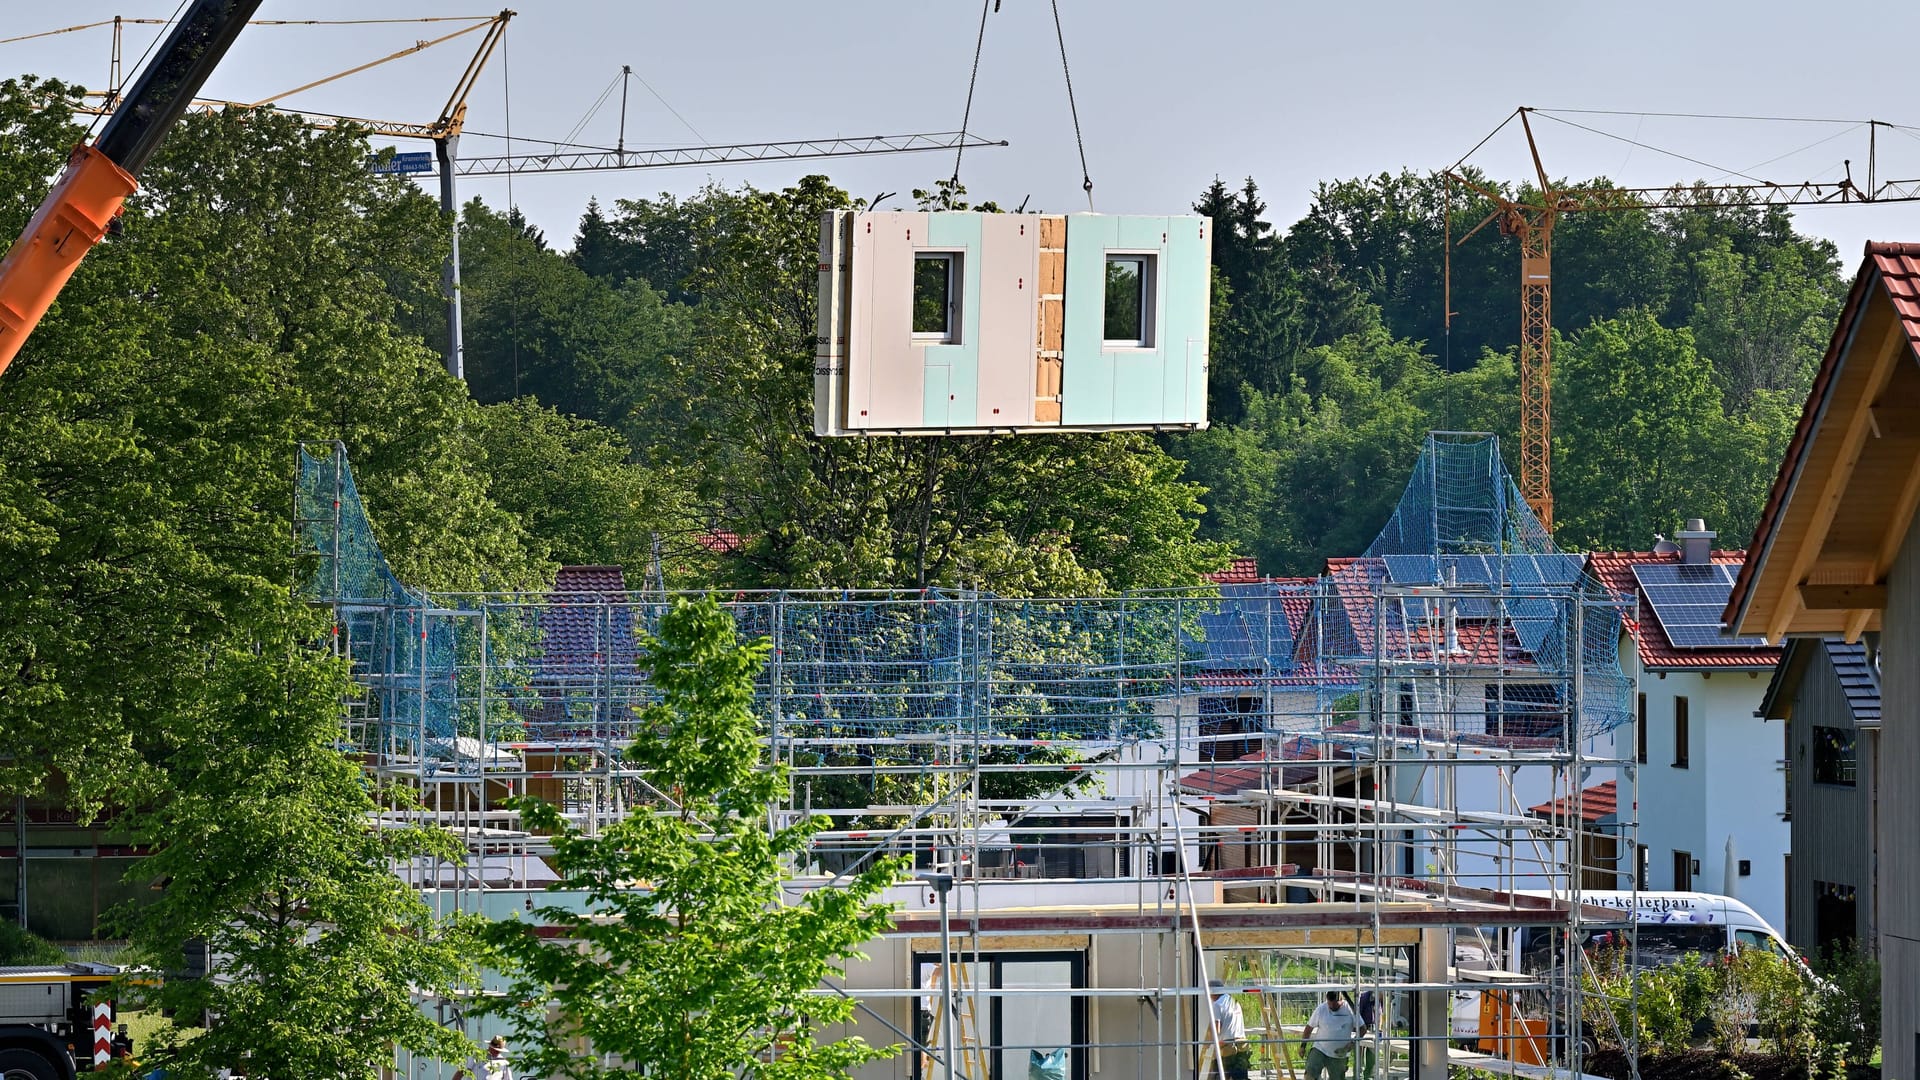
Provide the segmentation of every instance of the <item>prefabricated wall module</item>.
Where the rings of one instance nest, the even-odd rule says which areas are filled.
[[[1192,430],[1205,428],[1212,221],[1202,217],[830,211],[821,220],[814,432],[821,436],[1123,430]]]

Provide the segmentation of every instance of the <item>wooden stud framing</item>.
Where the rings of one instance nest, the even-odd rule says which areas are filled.
[[[1066,221],[1063,216],[1040,217],[1039,287],[1036,293],[1038,307],[1035,380],[1034,421],[1038,423],[1060,423],[1064,344],[1064,305]]]

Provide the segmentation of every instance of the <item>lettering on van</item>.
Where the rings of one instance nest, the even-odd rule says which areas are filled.
[[[1623,910],[1639,910],[1661,912],[1680,910],[1692,911],[1697,905],[1691,897],[1663,897],[1643,895],[1637,898],[1637,902],[1629,903],[1628,898],[1623,896],[1596,896],[1588,895],[1581,898],[1583,904]]]

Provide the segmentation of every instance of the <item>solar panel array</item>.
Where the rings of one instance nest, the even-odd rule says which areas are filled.
[[[1198,667],[1241,671],[1278,670],[1290,667],[1295,644],[1292,629],[1286,617],[1283,596],[1306,594],[1297,586],[1262,583],[1221,585],[1219,606],[1211,611],[1202,610],[1197,616],[1200,634],[1182,633],[1187,645],[1203,652]]]
[[[1677,648],[1765,648],[1765,639],[1759,636],[1724,637],[1721,633],[1721,619],[1734,583],[1736,567],[1723,564],[1638,564],[1632,567],[1636,579],[1672,645]]]

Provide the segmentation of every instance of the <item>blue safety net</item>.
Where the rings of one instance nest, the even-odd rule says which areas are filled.
[[[1497,668],[1508,681],[1537,677],[1524,693],[1541,696],[1549,686],[1570,715],[1570,730],[1585,738],[1615,730],[1630,718],[1631,681],[1619,670],[1618,651],[1622,623],[1619,602],[1587,574],[1585,555],[1561,551],[1522,497],[1502,461],[1497,436],[1477,433],[1430,433],[1401,498],[1389,520],[1361,558],[1335,561],[1330,573],[1339,610],[1328,616],[1341,629],[1335,640],[1347,665],[1401,665],[1427,660]]]
[[[351,660],[355,676],[366,690],[366,700],[354,703],[353,715],[372,726],[351,732],[356,743],[406,745],[418,753],[455,736],[457,654],[454,622],[436,610],[426,593],[405,586],[392,571],[378,543],[343,450],[337,444],[300,447],[296,510],[301,553],[312,557],[307,578],[309,594],[326,599],[334,609],[333,645]]]
[[[960,754],[1016,762],[1063,743],[1085,752],[1165,735],[1199,715],[1293,736],[1365,725],[1422,726],[1432,720],[1420,687],[1444,667],[1501,687],[1473,706],[1471,730],[1548,733],[1556,709],[1562,736],[1606,733],[1629,719],[1630,684],[1617,667],[1618,610],[1584,573],[1584,557],[1558,551],[1506,476],[1494,437],[1432,435],[1389,522],[1363,556],[1333,560],[1318,577],[1237,581],[1209,588],[1101,597],[1011,598],[973,591],[728,591],[718,595],[745,638],[770,642],[757,700],[770,747],[801,764],[951,762]],[[351,659],[364,696],[349,707],[349,740],[368,752],[427,761],[458,758],[463,741],[555,754],[625,745],[654,695],[643,672],[643,645],[673,596],[629,588],[619,567],[567,568],[552,590],[526,594],[433,594],[401,583],[383,556],[342,451],[308,446],[299,456],[298,524],[310,596],[335,610],[337,648]],[[1448,733],[1464,730],[1457,701],[1445,719]]]

